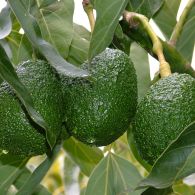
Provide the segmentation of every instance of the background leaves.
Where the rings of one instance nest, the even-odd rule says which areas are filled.
[[[71,157],[73,160],[80,168],[83,173],[88,176],[90,175],[92,171],[99,162],[103,157],[103,154],[101,150],[95,147],[91,147],[84,144],[80,142],[73,138],[70,138],[64,142],[63,146],[66,151]]]
[[[33,45],[39,49],[39,52],[43,54],[50,63],[60,74],[64,74],[69,76],[78,77],[85,77],[89,75],[86,71],[79,69],[65,61],[59,54],[55,48],[50,44],[43,39],[42,38],[39,26],[38,26],[37,22],[33,16],[28,12],[28,7],[30,4],[24,0],[22,1],[8,0],[10,1],[8,1],[14,13],[20,22],[27,36]]]
[[[128,7],[126,8],[130,11],[139,13],[144,15],[148,17],[149,18],[150,18],[159,10],[162,5],[164,1],[165,0],[149,0],[151,1],[147,0],[129,0]]]
[[[73,0],[69,0],[53,1],[50,2],[38,0],[34,1],[35,5],[34,7],[31,7],[31,13],[35,16],[40,27],[43,38],[54,46],[64,58],[68,58],[69,48],[70,47],[73,37],[73,20],[74,2]]]
[[[140,195],[143,190],[134,191],[134,189],[140,181],[141,177],[137,171],[134,166],[124,159],[121,158],[111,153],[109,153],[100,163],[94,170],[89,180],[85,194],[86,195],[90,195],[94,193],[94,192],[98,195],[110,195],[117,194],[136,195]]]

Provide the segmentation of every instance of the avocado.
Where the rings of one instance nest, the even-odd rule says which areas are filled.
[[[0,148],[9,152],[9,154],[15,155],[26,156],[24,157],[30,156],[39,155],[44,153],[48,151],[49,147],[47,143],[46,138],[45,131],[40,127],[34,123],[26,111],[24,107],[16,95],[13,89],[4,81],[0,86]],[[46,62],[41,60],[31,61],[33,60],[24,62],[18,66],[17,71],[18,76],[21,81],[27,88],[33,100],[35,110],[42,116],[48,125],[48,128],[53,131],[56,135],[60,134],[63,117],[63,111],[61,108],[63,104],[63,97],[61,91],[61,86],[60,81],[57,75],[50,65]]]
[[[150,164],[153,164],[170,143],[178,136],[185,127],[195,120],[195,79],[190,76],[191,75],[175,73],[167,77],[161,79],[150,88],[146,95],[142,100],[138,106],[133,125],[132,131],[134,139],[138,152],[142,158]]]
[[[133,63],[125,53],[119,50],[111,49],[107,49],[95,57],[94,57],[90,64],[87,62],[81,65],[81,68],[88,70],[91,75],[90,81],[88,80],[68,78],[63,77],[62,80],[64,97],[66,104],[64,109],[65,111],[65,125],[67,130],[72,136],[89,145],[102,146],[108,145],[124,133],[128,127],[136,111],[137,99],[137,79]]]

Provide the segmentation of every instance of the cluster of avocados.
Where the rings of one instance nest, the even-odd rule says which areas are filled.
[[[51,130],[61,137],[61,130],[66,131],[72,136],[85,143],[90,145],[94,145],[98,146],[107,145],[111,143],[126,131],[136,111],[137,101],[137,80],[135,70],[133,64],[127,55],[119,50],[107,49],[95,57],[90,64],[85,63],[80,67],[88,70],[91,75],[92,80],[65,77],[57,74],[53,68],[46,62],[41,60],[27,61],[19,65],[16,71],[21,82],[25,85],[32,97],[36,111],[41,114]],[[10,154],[24,156],[34,156],[49,152],[49,149],[44,130],[32,121],[25,108],[16,95],[13,89],[4,81],[0,86],[0,149],[5,150]]]
[[[94,146],[104,146],[110,144],[125,132],[131,124],[134,143],[140,156],[149,164],[153,164],[170,143],[177,137],[186,126],[195,120],[195,79],[189,75],[175,73],[167,77],[161,79],[153,85],[150,88],[145,96],[137,106],[137,79],[134,66],[128,55],[119,50],[113,49],[107,49],[98,55],[89,63],[87,62],[81,65],[81,68],[90,72],[91,80],[80,78],[72,78],[60,75],[46,62],[41,60],[27,61],[19,65],[17,69],[18,76],[22,82],[27,88],[32,97],[35,108],[42,116],[47,123],[51,131],[61,138],[62,131],[86,144]],[[4,81],[0,86],[0,149],[8,151],[10,154],[24,156],[33,156],[42,154],[50,151],[46,138],[45,131],[33,122],[12,88]]]

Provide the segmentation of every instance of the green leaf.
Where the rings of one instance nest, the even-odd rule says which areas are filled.
[[[7,194],[7,191],[14,181],[22,171],[28,159],[26,158],[21,158],[17,156],[12,156],[3,154],[3,155],[0,156],[0,190],[0,194]]]
[[[67,56],[67,61],[76,65],[79,66],[85,61],[87,60],[87,58],[89,47],[89,41],[91,37],[91,33],[86,29],[82,26],[77,24],[74,24],[74,35],[71,44],[68,57]]]
[[[87,60],[87,58],[89,47],[89,41],[85,39],[84,39],[81,37],[76,33],[74,33],[74,35],[70,48],[69,53],[69,57],[68,55],[67,61],[69,61],[69,62],[74,64],[78,66],[82,64],[83,62]]]
[[[56,0],[40,0],[39,3],[39,8],[46,7],[56,2]]]
[[[155,16],[153,19],[159,27],[165,36],[167,41],[168,40],[169,40],[171,36],[172,32],[177,21],[176,20],[177,14],[181,0],[165,0],[165,1],[162,7],[159,11]]]
[[[91,35],[91,34],[86,28],[81,25],[79,25],[75,23],[73,25],[74,32],[76,33],[82,38],[86,40],[90,41]]]
[[[149,0],[151,1],[147,0],[129,0],[128,3],[129,1],[128,5],[127,10],[134,12],[136,12],[144,15],[149,18],[151,18],[160,8],[163,4],[164,0]]]
[[[103,157],[103,154],[101,150],[95,147],[91,147],[86,145],[81,142],[80,142],[73,138],[70,138],[64,142],[63,146],[66,151],[70,156],[75,163],[79,166],[81,170],[85,175],[89,176],[94,168],[99,162]]]
[[[8,37],[6,37],[7,42],[11,51],[11,61],[16,65],[23,61],[28,61],[26,60],[32,59],[33,49],[25,34],[18,34],[20,33],[16,31],[12,31]]]
[[[10,9],[8,5],[5,8],[4,7],[0,13],[0,39],[2,39],[6,37],[10,33],[12,28],[12,24],[10,16]]]
[[[172,188],[158,189],[156,189],[151,187],[149,188],[141,194],[144,195],[171,195],[172,191],[173,192]]]
[[[133,195],[137,195],[141,194],[143,190],[134,191],[135,188],[142,178],[134,166],[126,160],[121,158],[120,157],[115,155],[116,154],[109,153],[98,165],[94,170],[91,175],[89,179],[85,195],[92,195],[95,191],[95,195],[109,195],[118,194]]]
[[[151,172],[148,177],[141,182],[139,186],[142,187],[151,186],[157,188],[165,188],[171,186],[174,182],[187,176],[195,172],[195,163],[194,165],[195,157],[195,122],[194,122],[188,126],[179,136],[175,141],[170,144],[163,154],[162,154],[154,165]]]
[[[80,69],[65,61],[63,58],[53,46],[47,42],[42,38],[40,28],[37,22],[33,16],[28,12],[28,5],[29,1],[25,2],[25,0],[18,1],[12,0],[8,0],[9,3],[14,13],[18,19],[22,26],[28,38],[32,43],[45,57],[50,63],[58,72],[58,73],[74,77],[85,77],[89,74],[85,71]]]
[[[95,56],[104,50],[111,42],[113,38],[114,32],[119,22],[119,19],[127,4],[127,0],[116,0],[112,1],[108,0],[103,0],[105,1],[94,1],[94,6],[96,10],[97,14],[97,17],[93,33],[92,34],[89,51],[88,56],[89,60],[90,60]]]
[[[138,101],[140,101],[144,96],[149,88],[151,84],[150,73],[150,69],[149,65],[148,56],[147,52],[145,50],[135,43],[134,42],[131,46],[130,57],[132,60],[134,64],[134,66],[136,70],[137,77],[138,83]]]
[[[116,48],[123,51],[128,55],[129,55],[130,51],[130,46],[132,42],[132,40],[123,33],[122,29],[120,24],[119,23],[115,31],[112,43],[111,44],[109,47],[112,48]]]
[[[14,89],[18,97],[24,105],[26,109],[33,121],[42,127],[46,130],[47,134],[51,134],[49,133],[51,132],[47,131],[47,125],[39,113],[36,112],[34,108],[32,99],[26,88],[21,82],[18,77],[10,61],[9,60],[7,55],[1,45],[0,46],[0,57],[1,55],[0,62],[0,77],[8,82]],[[52,143],[52,140],[49,141]]]
[[[72,0],[50,1],[48,2],[44,0],[36,0],[38,1],[34,1],[35,5],[32,9],[33,15],[35,16],[40,27],[43,38],[54,46],[64,58],[67,58],[69,50],[69,48],[71,44],[73,36],[73,19],[74,5],[74,1]]]
[[[53,150],[50,156],[47,156],[47,157],[35,170],[32,174],[25,182],[21,187],[18,192],[17,195],[23,195],[32,194],[34,190],[38,187],[41,181],[44,177],[54,161],[60,150],[61,146],[62,145],[56,145],[53,149]],[[31,193],[29,193],[29,189],[31,189]]]
[[[195,41],[195,8],[195,2],[194,5],[189,14],[187,17],[186,21],[183,27],[183,29],[181,35],[178,40],[176,44],[176,47],[181,54],[187,59],[191,62]]]
[[[26,168],[24,168],[21,173],[14,182],[14,184],[13,182],[14,186],[18,189],[21,188],[23,184],[28,180],[32,173]],[[36,188],[33,194],[34,195],[50,195],[50,194],[47,189],[43,186],[39,184]],[[30,190],[29,191],[30,193]]]

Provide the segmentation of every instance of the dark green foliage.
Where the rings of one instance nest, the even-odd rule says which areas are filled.
[[[92,82],[85,80],[64,78],[63,82],[64,84],[64,94],[66,105],[64,109],[66,118],[65,119],[66,126],[69,133],[79,140],[87,144],[99,146],[108,145],[124,133],[124,132],[128,127],[130,122],[136,111],[137,99],[137,80],[134,67],[128,56],[120,50],[107,49],[93,59],[90,65],[87,62],[80,67],[84,69],[88,69],[92,77]]]
[[[31,156],[45,153],[48,149],[47,142],[45,136],[45,131],[32,121],[26,111],[24,107],[16,96],[14,92],[7,83],[3,82],[0,87],[0,148],[6,150],[11,154],[26,156]],[[32,97],[34,104],[35,108],[42,116],[47,123],[49,128],[54,134],[59,135],[61,128],[63,112],[62,113],[61,107],[63,103],[61,91],[59,82],[57,76],[49,64],[43,61],[38,60],[36,61],[28,61],[18,66],[17,73],[23,84],[26,86]]]
[[[168,77],[162,79],[152,86],[145,97],[143,98],[138,107],[133,128],[133,132],[137,148],[142,158],[149,162],[151,164],[155,163],[154,162],[168,145],[172,141],[180,134],[183,129],[195,119],[195,79],[189,75],[185,74],[179,74],[175,73]]]

